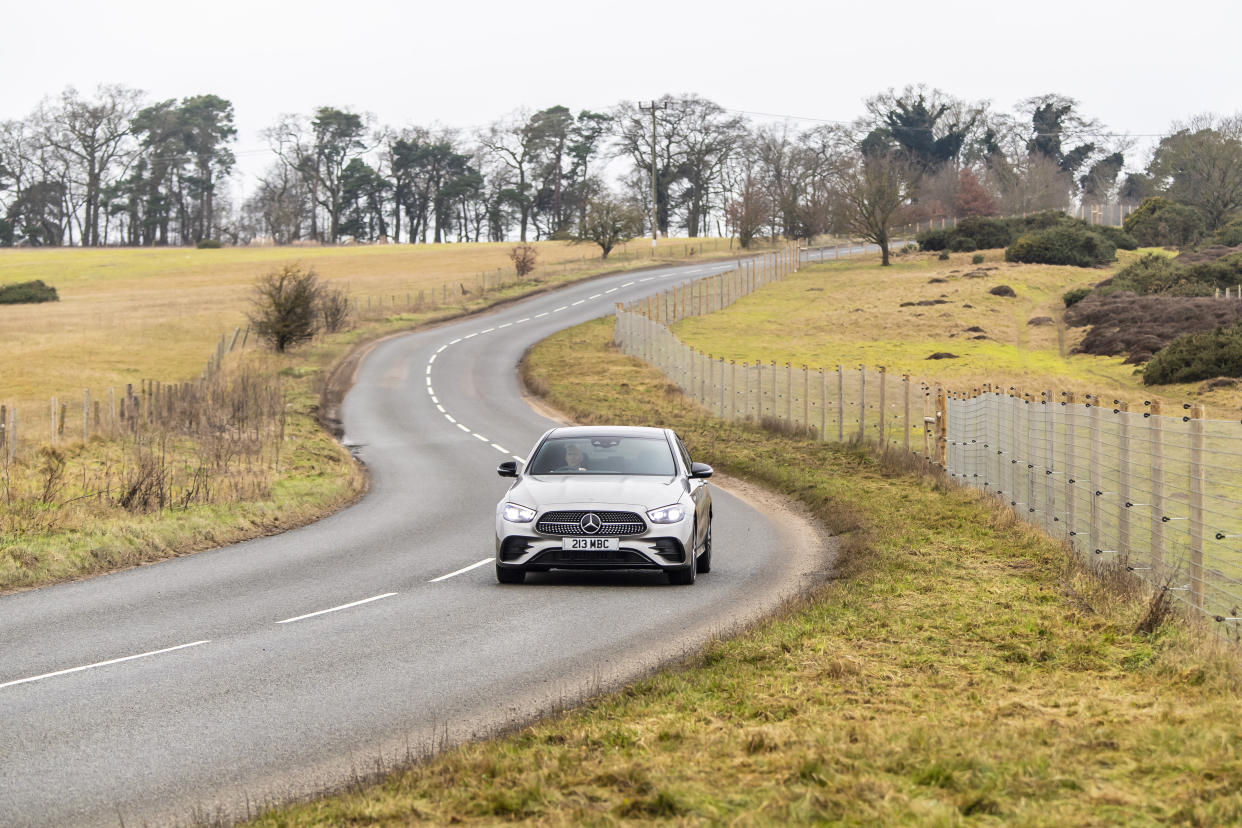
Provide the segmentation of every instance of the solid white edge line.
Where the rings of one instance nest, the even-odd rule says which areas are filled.
[[[112,659],[82,666],[71,668],[7,682],[0,684],[0,689],[8,687],[87,670],[170,652],[209,643],[210,639],[198,641],[134,655]]]
[[[390,592],[369,598],[326,609],[283,620],[274,622],[278,624],[285,624],[357,606],[399,594],[395,592]]]
[[[428,583],[436,583],[470,571],[495,560],[489,557],[461,569],[430,580]]]

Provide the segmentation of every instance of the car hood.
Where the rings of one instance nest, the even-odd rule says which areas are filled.
[[[609,505],[624,506],[645,510],[678,502],[683,491],[678,477],[639,475],[553,475],[524,477],[508,492],[507,499],[532,508],[567,507],[597,508]]]

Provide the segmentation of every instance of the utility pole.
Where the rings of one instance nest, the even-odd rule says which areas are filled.
[[[656,146],[656,115],[657,109],[667,109],[667,102],[662,103],[652,100],[649,106],[639,103],[639,108],[641,112],[651,111],[651,184],[652,206],[651,218],[652,240],[652,254],[654,258],[657,241],[658,229],[658,196]]]

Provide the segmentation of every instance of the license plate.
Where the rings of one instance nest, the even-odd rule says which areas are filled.
[[[620,547],[620,539],[615,537],[602,538],[598,537],[565,537],[563,541],[563,550],[572,551],[618,551]]]

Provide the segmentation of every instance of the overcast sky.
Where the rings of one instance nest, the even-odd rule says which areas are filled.
[[[920,83],[1009,112],[1022,99],[1054,91],[1080,100],[1083,115],[1098,118],[1113,131],[1144,136],[1166,132],[1171,122],[1202,112],[1233,113],[1242,109],[1238,41],[1242,5],[1235,0],[1184,0],[1174,3],[1062,0],[1017,4],[1000,1],[840,2],[633,0],[623,3],[552,0],[508,0],[301,2],[218,0],[203,3],[136,0],[42,3],[0,0],[5,77],[0,86],[0,119],[22,117],[70,84],[87,93],[103,82],[145,89],[151,101],[212,92],[233,102],[239,133],[237,147],[243,190],[270,161],[259,133],[282,113],[309,113],[323,104],[373,114],[381,124],[480,127],[521,107],[536,110],[561,103],[573,110],[607,108],[622,100],[646,100],[666,94],[698,93],[729,110],[790,118],[797,125],[853,120],[863,112],[863,99],[885,89]]]

